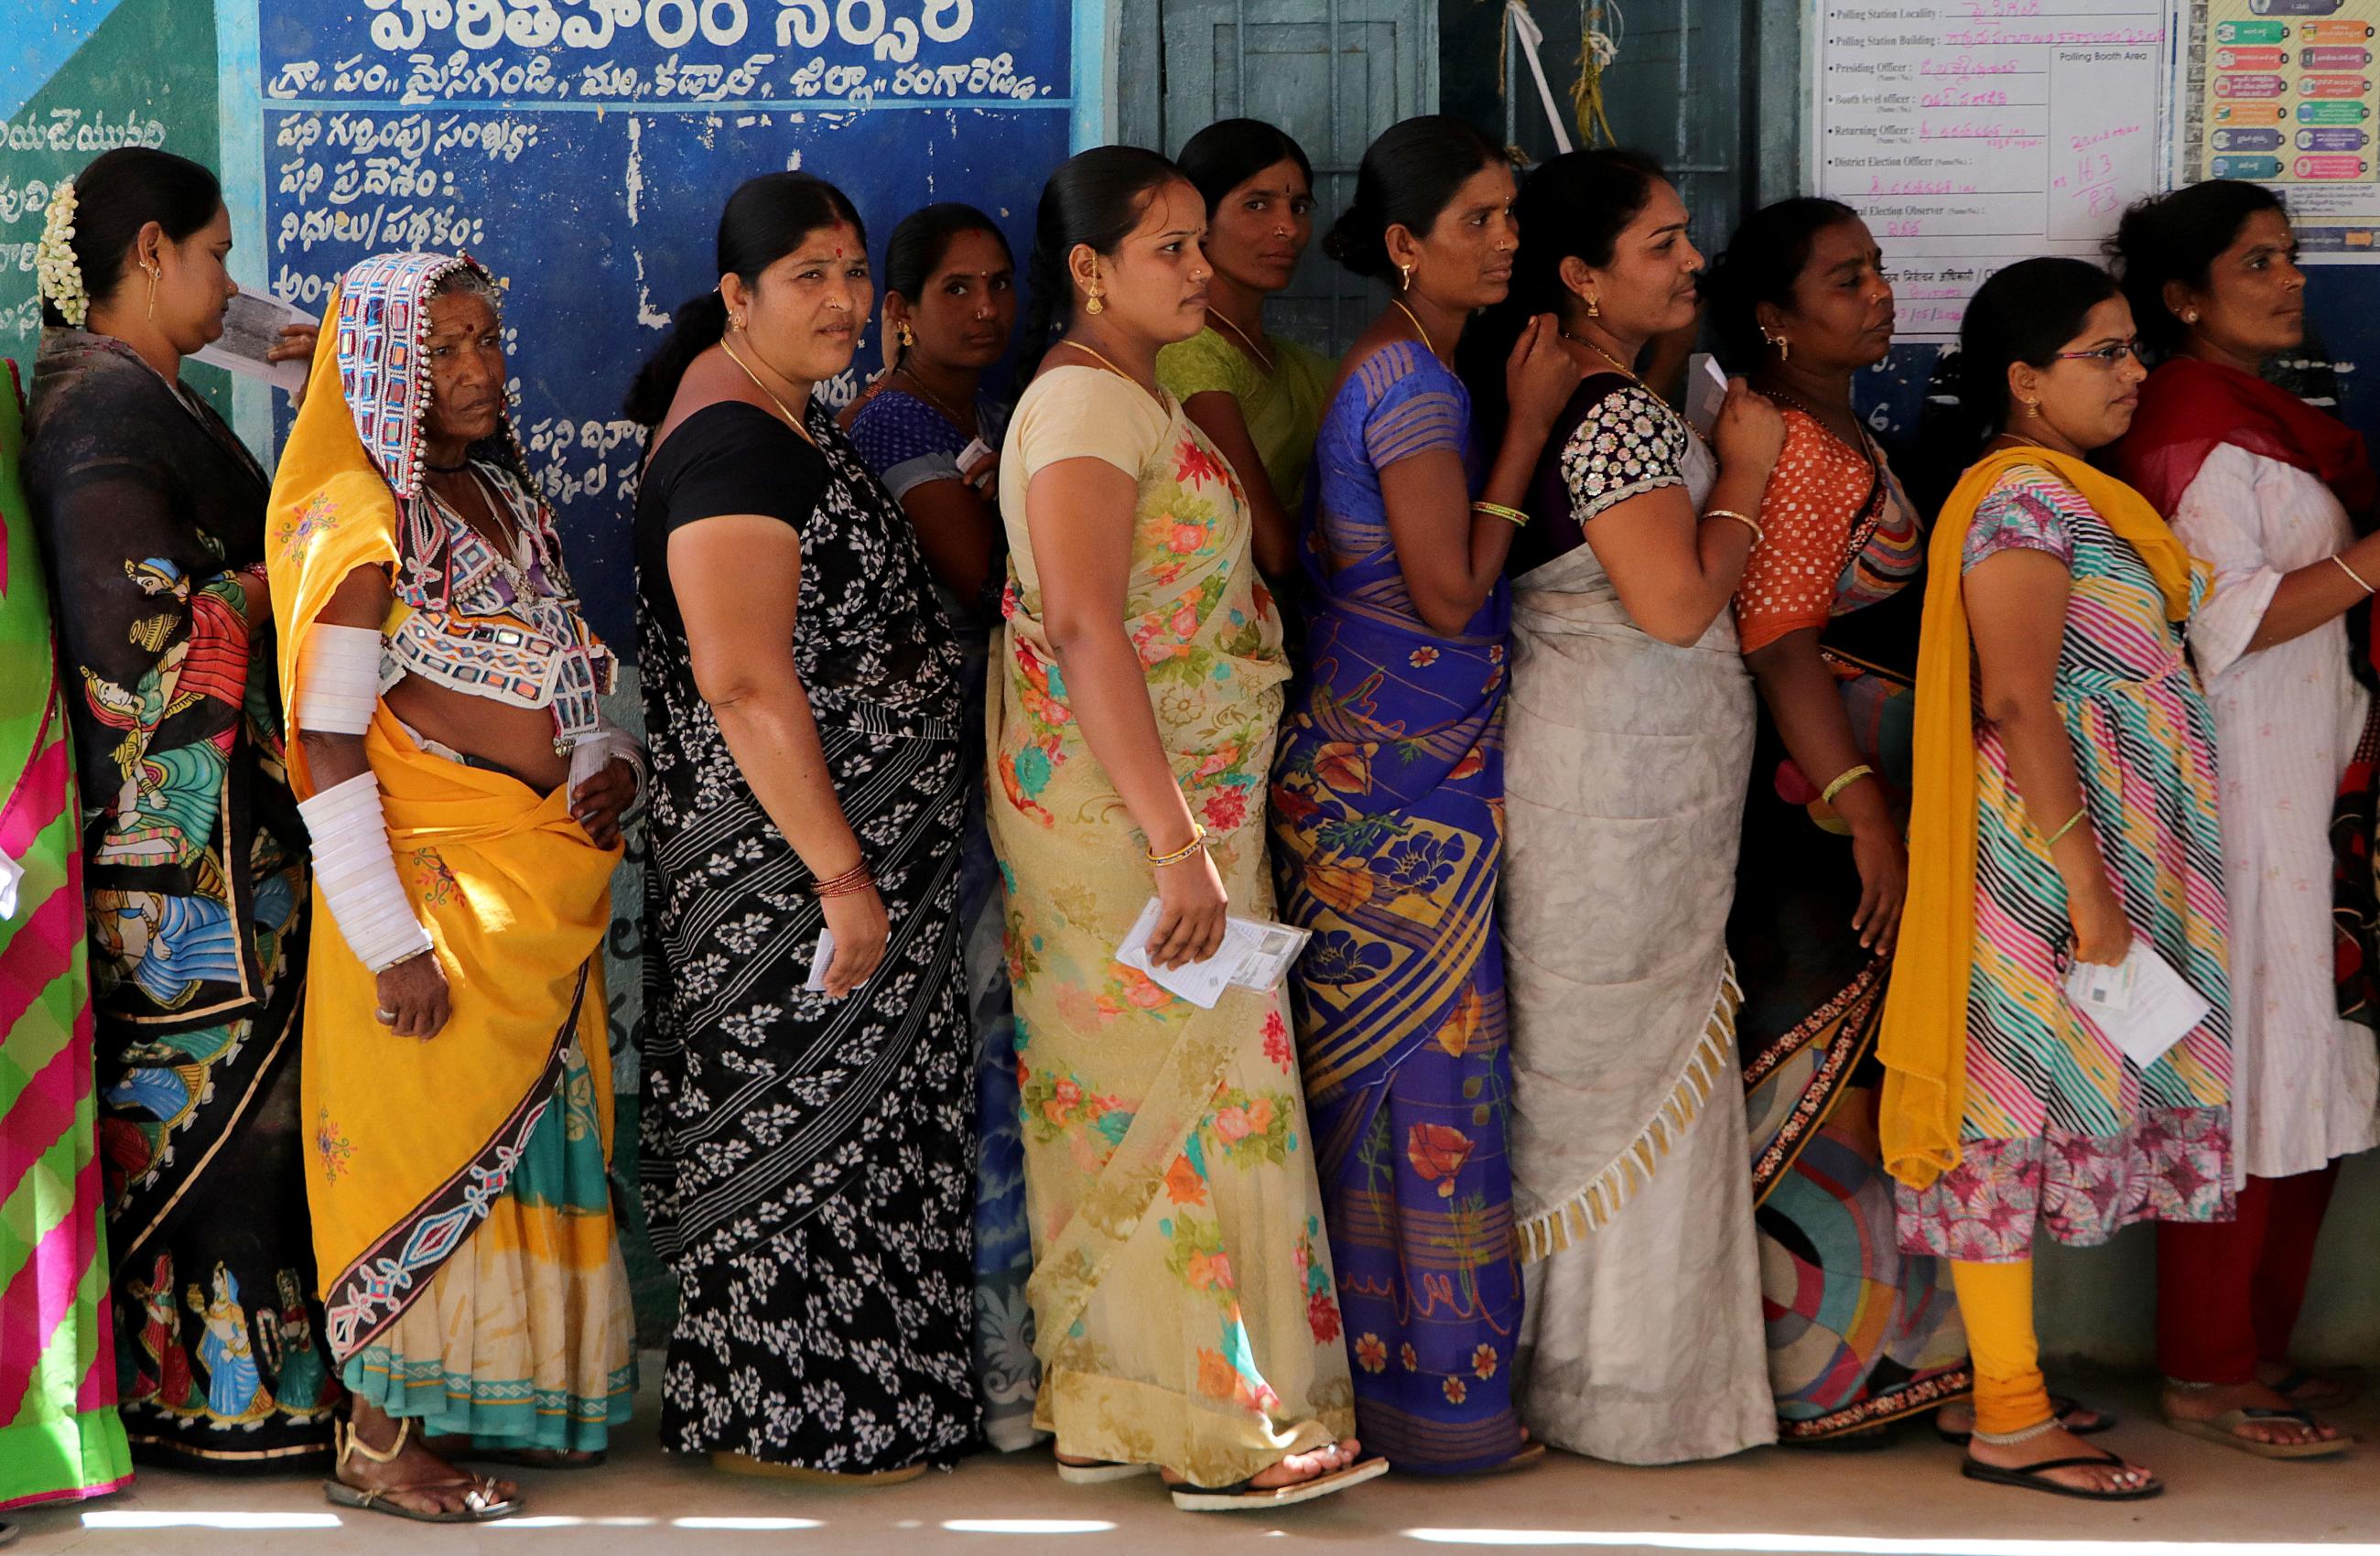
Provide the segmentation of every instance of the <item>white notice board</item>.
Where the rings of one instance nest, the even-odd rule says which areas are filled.
[[[1905,343],[1954,341],[1969,296],[1994,271],[2019,259],[2057,252],[2095,260],[2125,205],[2164,186],[2173,23],[2166,0],[1816,0],[1806,49],[1810,95],[1805,155],[1813,191],[1861,210],[1885,253],[1899,296],[1898,338]]]

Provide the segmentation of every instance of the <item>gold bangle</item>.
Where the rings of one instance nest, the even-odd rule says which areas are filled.
[[[1472,503],[1472,511],[1504,519],[1517,527],[1524,527],[1529,521],[1530,516],[1522,510],[1482,500]]]
[[[1723,518],[1733,520],[1743,525],[1751,531],[1756,546],[1765,537],[1765,531],[1762,525],[1753,517],[1735,510],[1721,508],[1705,510],[1700,516],[1702,519]]]
[[[2375,592],[2374,586],[2366,580],[2345,560],[2343,555],[2335,553],[2329,559],[2335,564],[2361,587],[2369,597]]]
[[[1846,770],[1827,785],[1822,794],[1822,803],[1830,808],[1840,793],[1861,779],[1875,776],[1873,767],[1863,763]]]
[[[1160,855],[1152,849],[1146,852],[1146,861],[1152,868],[1165,868],[1184,861],[1207,848],[1208,834],[1206,829],[1194,820],[1194,837],[1191,843],[1173,852]]]
[[[2087,812],[2087,807],[2079,809],[2046,839],[2045,847],[2052,847],[2085,819]]]

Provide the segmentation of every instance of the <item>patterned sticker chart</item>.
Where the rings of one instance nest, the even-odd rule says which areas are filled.
[[[2375,153],[2375,83],[2380,83],[2375,63],[2375,21],[2380,19],[2380,0],[2207,0],[2204,51],[2203,167],[2205,176],[2240,178],[2277,185],[2335,185],[2380,179],[2380,153]]]

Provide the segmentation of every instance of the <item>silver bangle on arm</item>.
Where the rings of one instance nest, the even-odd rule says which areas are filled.
[[[369,771],[322,791],[298,804],[313,846],[314,874],[325,903],[351,951],[374,975],[431,949],[432,944],[397,876],[375,776]]]

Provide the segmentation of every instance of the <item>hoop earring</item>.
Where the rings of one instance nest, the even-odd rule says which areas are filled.
[[[910,325],[906,321],[902,321],[897,329],[897,342],[904,349],[915,346],[915,337]]]
[[[153,322],[156,316],[156,293],[162,269],[152,261],[143,261],[141,266],[147,275],[147,318]]]

